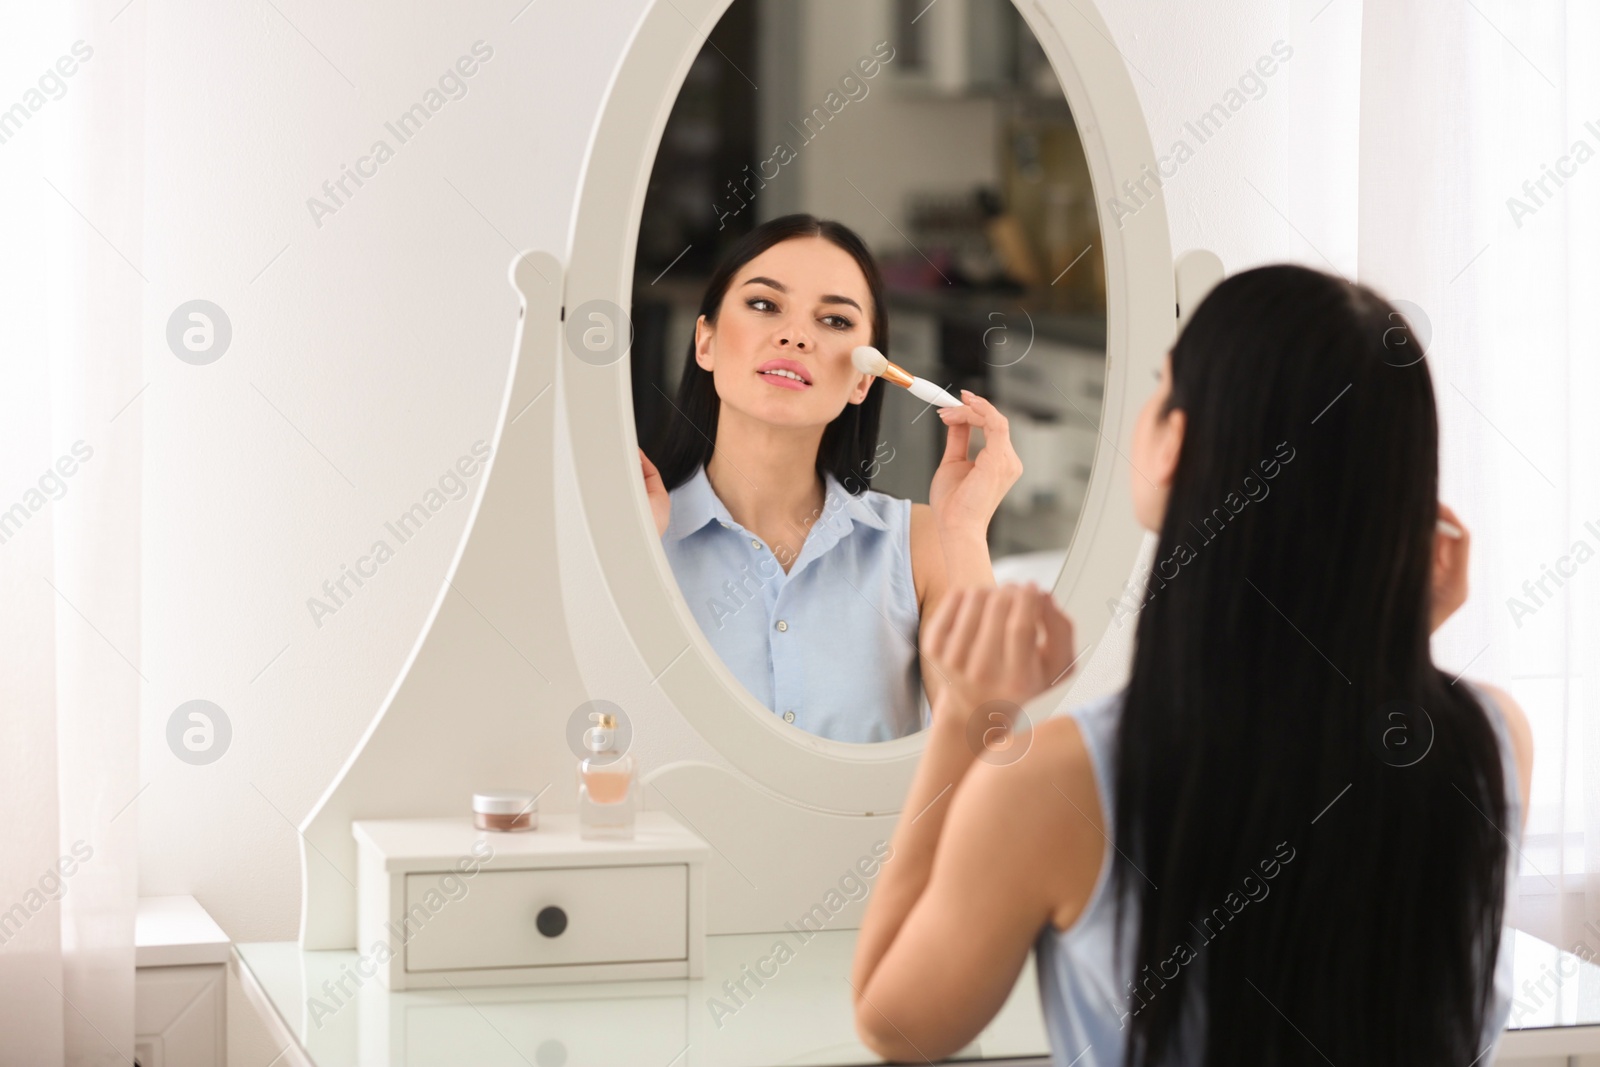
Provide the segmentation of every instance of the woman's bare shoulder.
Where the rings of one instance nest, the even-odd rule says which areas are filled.
[[[1531,782],[1534,748],[1531,726],[1525,712],[1511,695],[1499,687],[1482,681],[1474,681],[1476,685],[1492,697],[1505,723],[1515,756],[1519,774],[1519,789],[1522,796],[1522,808],[1524,825],[1531,792]]]

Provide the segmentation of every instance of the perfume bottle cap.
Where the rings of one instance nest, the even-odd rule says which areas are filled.
[[[591,712],[587,718],[596,725],[583,733],[583,745],[589,752],[598,753],[606,751],[611,747],[615,735],[616,719],[609,713]]]

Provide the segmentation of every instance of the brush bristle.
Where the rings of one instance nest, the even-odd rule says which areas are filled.
[[[857,346],[852,352],[852,361],[857,370],[877,376],[881,375],[888,366],[888,359],[873,346]]]

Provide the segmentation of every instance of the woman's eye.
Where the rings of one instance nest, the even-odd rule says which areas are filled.
[[[773,305],[772,301],[766,298],[757,297],[748,300],[746,305],[760,312],[768,309],[757,305]]]
[[[824,321],[830,322],[833,327],[842,331],[851,329],[854,325],[853,321],[841,315],[824,316]]]

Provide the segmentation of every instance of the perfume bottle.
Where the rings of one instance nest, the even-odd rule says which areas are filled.
[[[616,751],[616,721],[612,715],[593,711],[588,718],[594,725],[583,733],[582,744],[592,754],[578,764],[578,821],[580,837],[587,839],[630,839],[634,837],[635,814],[635,761],[633,755]]]

